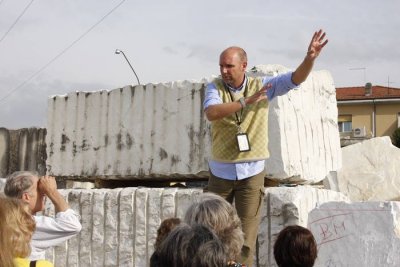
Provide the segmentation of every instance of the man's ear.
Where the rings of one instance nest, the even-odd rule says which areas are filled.
[[[247,62],[243,62],[242,65],[244,71],[246,71],[247,66]]]
[[[22,198],[21,198],[24,202],[29,203],[29,201],[30,197],[29,192],[25,192],[22,194]]]

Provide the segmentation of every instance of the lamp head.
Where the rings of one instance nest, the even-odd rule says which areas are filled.
[[[115,54],[120,54],[122,51],[118,49],[116,49],[115,52]]]

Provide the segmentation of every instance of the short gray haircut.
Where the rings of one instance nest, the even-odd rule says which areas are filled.
[[[241,226],[241,222],[234,207],[222,197],[212,193],[204,193],[189,207],[185,215],[184,221],[189,225],[200,224],[204,225],[213,230],[220,239],[228,256],[229,260],[236,260],[240,255],[244,240],[244,235]]]
[[[32,185],[34,180],[33,179],[34,177],[38,177],[38,173],[34,171],[16,171],[7,177],[6,183],[4,188],[4,192],[6,196],[21,199],[24,192],[27,192]]]
[[[202,267],[221,267],[227,265],[228,259],[225,251],[223,245],[216,234],[207,226],[198,224],[190,226],[185,224],[181,224],[171,231],[171,232],[161,244],[160,248],[152,258],[150,265],[152,267],[187,267],[191,266]]]

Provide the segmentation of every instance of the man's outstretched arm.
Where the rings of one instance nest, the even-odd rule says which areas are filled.
[[[241,103],[238,101],[233,101],[235,102],[224,103],[211,105],[206,108],[205,111],[206,116],[209,121],[218,120],[230,115],[241,110],[243,108]],[[257,102],[267,99],[267,97],[266,93],[269,88],[270,90],[271,85],[267,84],[251,96],[245,98],[244,100],[246,105],[250,105]]]
[[[315,32],[309,44],[307,54],[303,61],[298,67],[295,71],[292,76],[292,82],[298,85],[306,80],[313,67],[315,59],[318,57],[324,46],[328,43],[328,39],[324,39],[326,34],[321,30],[317,31],[319,32]]]

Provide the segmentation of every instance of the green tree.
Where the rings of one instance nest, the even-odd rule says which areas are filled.
[[[399,128],[395,130],[392,135],[392,141],[393,145],[394,145],[399,148],[400,148],[400,128]]]

